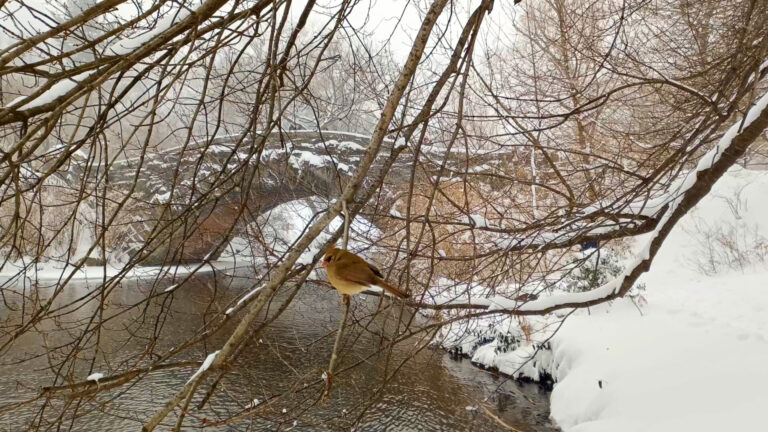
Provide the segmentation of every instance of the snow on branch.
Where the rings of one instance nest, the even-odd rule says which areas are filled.
[[[89,70],[71,77],[63,78],[56,76],[44,82],[29,95],[18,97],[2,109],[25,110],[39,109],[59,100],[63,100],[76,94],[90,78],[106,71],[114,72],[114,68],[100,68],[96,65],[104,58],[96,58],[90,63],[83,63],[78,66]],[[202,1],[195,9],[178,9],[159,20],[153,28],[143,33],[129,37],[123,37],[117,36],[107,43],[106,53],[117,58],[129,56],[139,51],[146,45],[150,43],[159,43],[159,36],[167,32],[169,39],[179,35],[191,21],[191,16],[207,5]],[[44,32],[40,37],[49,34]],[[212,10],[216,9],[215,4]]]
[[[680,179],[668,193],[658,199],[663,200],[664,210],[643,248],[637,252],[632,263],[617,277],[601,286],[585,292],[559,294],[526,302],[502,297],[497,295],[490,298],[481,298],[471,301],[450,300],[433,304],[414,304],[414,306],[430,309],[486,309],[514,315],[540,315],[567,308],[587,307],[605,302],[625,295],[640,276],[650,268],[651,262],[676,223],[706,195],[717,180],[737,161],[768,126],[768,93],[765,93],[747,113],[745,119],[740,119],[733,124],[713,148],[700,159],[697,166]]]
[[[82,82],[95,73],[98,69],[90,70],[69,78],[59,80],[53,84],[49,88],[38,95],[33,94],[29,96],[21,96],[13,100],[8,107],[19,110],[24,110],[38,107],[52,102],[67,94],[77,87]],[[23,105],[16,107],[16,105],[30,98],[32,98]],[[45,82],[41,87],[45,87],[49,82]]]
[[[219,354],[220,350],[218,350],[208,355],[198,370],[191,376],[187,382],[187,384],[193,381],[208,369],[212,364],[218,354]]]
[[[628,203],[621,203],[619,207],[599,202],[580,211],[577,218],[556,224],[551,230],[534,232],[523,238],[509,238],[498,240],[495,245],[507,252],[530,250],[539,251],[564,248],[588,242],[609,240],[614,238],[634,236],[651,232],[657,230],[663,215],[670,211],[670,207],[674,200],[690,188],[697,179],[697,173],[712,166],[720,157],[737,135],[755,120],[764,107],[761,98],[748,113],[743,124],[741,120],[733,125],[719,141],[714,148],[700,159],[697,167],[675,181],[660,195],[644,198]],[[466,224],[479,231],[506,234],[515,234],[515,230],[481,223],[472,220],[471,216]],[[768,61],[764,61],[747,82],[751,86],[755,79],[761,80],[768,74]],[[683,88],[683,84],[664,78],[665,82],[674,82]],[[595,222],[599,217],[607,217],[606,221]],[[689,92],[697,92],[691,88]],[[454,225],[464,225],[460,222]]]
[[[250,291],[238,300],[237,304],[234,306],[229,308],[225,311],[225,315],[229,315],[237,309],[244,303],[254,295],[262,290],[266,285],[260,285],[260,286]]]
[[[768,93],[765,93],[747,113],[744,120],[740,119],[733,124],[714,147],[701,158],[695,168],[688,172],[668,195],[667,207],[653,232],[645,245],[636,256],[633,264],[627,267],[623,274],[602,286],[586,292],[565,294],[537,299],[520,306],[515,310],[521,313],[544,313],[570,307],[584,307],[604,302],[625,295],[640,275],[648,270],[653,259],[669,233],[679,220],[709,192],[712,186],[740,157],[768,125]]]

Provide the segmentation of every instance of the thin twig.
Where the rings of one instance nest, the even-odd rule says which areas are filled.
[[[325,381],[325,390],[323,396],[323,401],[327,402],[330,396],[330,392],[332,388],[333,380],[333,375],[339,355],[338,356],[340,350],[342,337],[349,311],[350,300],[350,296],[346,294],[342,294],[342,300],[344,312],[337,332],[331,357],[328,369],[324,377]]]
[[[346,201],[342,201],[342,209],[344,216],[344,222],[343,243],[342,248],[347,251],[348,248],[349,232],[350,224],[350,220],[349,213]]]
[[[328,369],[324,377],[325,381],[325,390],[323,396],[324,403],[329,399],[333,381],[333,374],[337,362],[343,334],[349,311],[350,300],[350,296],[346,294],[342,294],[342,301],[344,312],[337,332],[331,357]],[[342,210],[345,218],[344,222],[343,245],[343,249],[347,250],[348,244],[350,221],[350,217],[346,201],[342,201]]]

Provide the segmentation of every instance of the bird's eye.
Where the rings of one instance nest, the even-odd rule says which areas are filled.
[[[325,261],[330,262],[331,262],[333,258],[332,256],[327,256],[329,257],[326,257]]]

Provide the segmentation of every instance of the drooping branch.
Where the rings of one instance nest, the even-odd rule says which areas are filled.
[[[599,287],[585,292],[563,294],[522,302],[498,296],[478,302],[470,302],[464,303],[459,301],[436,305],[418,304],[413,306],[432,309],[487,309],[492,308],[499,313],[514,315],[541,315],[568,308],[585,308],[606,302],[626,295],[639,277],[649,269],[654,258],[675,225],[703,198],[708,194],[715,182],[727,172],[768,127],[768,91],[747,112],[743,118],[736,121],[713,148],[701,157],[696,167],[687,173],[681,180],[676,189],[670,192],[671,200],[665,207],[651,234],[651,238],[630,266],[618,277]]]

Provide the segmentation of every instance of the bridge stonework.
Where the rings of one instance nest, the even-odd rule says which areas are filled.
[[[364,136],[339,132],[312,132],[292,131],[251,138],[234,137],[218,138],[184,150],[175,148],[145,157],[140,168],[138,159],[128,159],[112,166],[110,173],[110,191],[117,196],[122,196],[135,185],[129,211],[130,217],[108,236],[111,247],[128,256],[139,254],[141,264],[154,265],[212,260],[218,257],[242,214],[254,216],[286,202],[315,195],[330,199],[337,197],[345,183],[354,173],[370,139]],[[409,168],[401,164],[395,171],[404,175]]]

